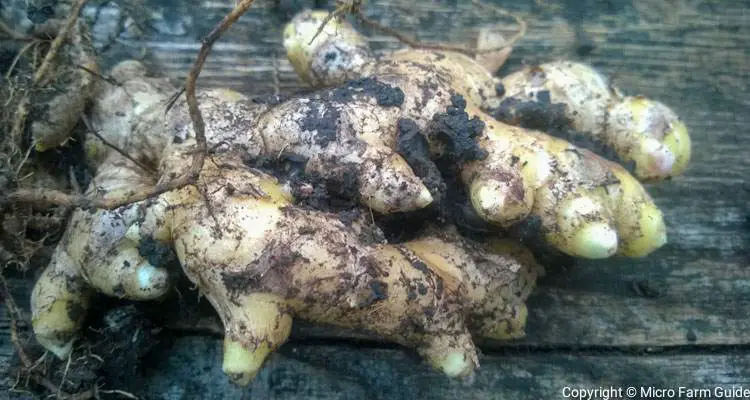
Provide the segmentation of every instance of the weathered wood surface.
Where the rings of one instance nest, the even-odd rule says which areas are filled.
[[[179,338],[154,350],[144,361],[143,377],[129,389],[147,399],[204,399],[208,400],[273,399],[283,400],[364,399],[405,400],[425,398],[434,399],[479,399],[516,400],[564,399],[565,389],[617,388],[624,392],[630,387],[636,388],[638,399],[663,398],[641,392],[650,388],[685,388],[710,390],[713,395],[715,388],[750,387],[750,364],[745,354],[712,354],[700,353],[639,356],[604,352],[541,352],[528,350],[481,356],[482,369],[471,382],[449,382],[440,374],[418,366],[417,357],[398,349],[363,347],[350,344],[329,345],[289,343],[271,357],[250,388],[239,388],[231,385],[221,370],[221,340],[194,336]],[[33,399],[31,395],[11,390],[10,397],[14,399]],[[5,381],[12,384],[15,378],[11,376]]]
[[[286,400],[335,399],[347,400],[354,399],[410,400],[415,399],[464,399],[533,400],[563,398],[563,388],[593,388],[614,386],[622,388],[639,387],[676,388],[680,386],[703,388],[750,386],[750,363],[740,355],[684,355],[641,357],[600,354],[542,354],[529,352],[483,357],[482,372],[477,374],[473,383],[447,382],[443,376],[424,368],[415,368],[415,358],[402,351],[351,346],[289,345],[272,357],[250,388],[244,390],[229,386],[219,367],[221,360],[221,345],[218,340],[208,341],[193,337],[180,339],[150,357],[149,378],[143,382],[149,393],[160,394],[153,398],[217,399],[282,399]]]
[[[560,398],[562,386],[580,384],[613,386],[746,384],[750,371],[750,319],[746,318],[750,307],[750,181],[744,176],[750,169],[750,134],[750,1],[589,1],[495,1],[527,18],[530,31],[511,56],[505,72],[521,65],[561,57],[585,60],[605,70],[624,91],[658,98],[680,112],[693,133],[694,151],[692,166],[684,177],[649,188],[668,220],[670,244],[646,259],[581,262],[569,269],[551,267],[531,300],[527,339],[512,343],[483,343],[482,367],[473,386],[463,387],[445,382],[403,351],[379,343],[357,348],[325,329],[304,328],[260,376],[252,391],[256,398],[443,398]],[[300,87],[283,55],[280,42],[282,22],[270,1],[262,2],[240,21],[216,47],[199,81],[205,86],[226,86],[252,93],[292,90]],[[251,393],[230,387],[220,375],[220,345],[215,337],[187,337],[159,350],[151,361],[159,361],[143,381],[155,398],[191,398],[180,391],[201,387],[209,398],[249,398]],[[173,29],[185,14],[193,17],[182,26],[189,34],[124,40],[114,48],[120,54],[140,55],[174,77],[184,76],[198,47],[198,38],[227,11],[231,2],[185,1],[163,10]],[[416,34],[420,39],[471,42],[475,24],[493,22],[487,17],[474,17],[467,2],[392,0],[369,2],[368,13],[382,22]],[[0,368],[8,361],[7,317],[0,318]],[[371,40],[380,49],[399,45],[391,38],[376,35]],[[18,296],[28,295],[23,282],[14,282]],[[504,22],[502,31],[512,33],[512,22]],[[656,355],[642,351],[666,349],[670,351]],[[594,49],[586,55],[583,47],[593,43]]]

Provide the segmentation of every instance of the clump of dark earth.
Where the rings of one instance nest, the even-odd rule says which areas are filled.
[[[481,160],[487,157],[487,152],[479,146],[476,139],[483,131],[485,127],[483,122],[476,116],[470,119],[465,110],[466,101],[462,96],[453,94],[451,98],[452,105],[448,107],[446,112],[434,115],[430,128],[430,134],[445,146],[445,157],[452,159],[459,167],[470,161]]]
[[[123,303],[111,298],[97,296],[86,322],[87,329],[82,332],[82,336],[76,341],[71,359],[63,361],[53,357],[48,357],[45,366],[38,366],[36,373],[40,373],[54,383],[60,383],[60,390],[72,394],[85,393],[95,387],[120,390],[139,396],[143,390],[141,383],[143,378],[141,368],[142,358],[152,350],[159,342],[158,337],[159,329],[135,304]],[[34,345],[26,350],[35,360],[40,346]],[[116,394],[99,393],[99,398],[104,399],[123,398]],[[39,394],[49,394],[49,388],[35,387]]]
[[[567,105],[560,103],[551,103],[550,92],[545,90],[535,93],[535,99],[528,101],[514,97],[505,97],[496,109],[491,110],[491,114],[498,120],[514,125],[530,129],[545,131],[566,131],[572,129],[572,122],[567,115]]]
[[[415,122],[404,118],[398,122],[399,135],[398,140],[398,151],[407,161],[417,176],[421,178],[433,196],[434,201],[431,206],[416,212],[379,216],[376,220],[390,242],[398,243],[416,238],[422,230],[429,226],[454,225],[464,234],[470,237],[497,232],[498,228],[492,226],[477,215],[469,200],[466,188],[460,177],[460,168],[465,162],[486,158],[486,152],[479,147],[476,139],[483,132],[484,124],[477,118],[470,119],[465,111],[466,103],[462,96],[453,95],[451,104],[444,113],[436,114],[427,134],[437,139],[445,149],[443,155],[435,159],[431,157],[428,142],[424,133],[420,132]]]
[[[435,200],[430,207],[416,212],[382,216],[376,219],[389,241],[396,243],[416,239],[427,226],[455,225],[462,236],[480,241],[489,236],[507,235],[517,240],[534,253],[538,261],[543,265],[553,265],[563,268],[574,265],[575,258],[567,255],[547,244],[543,236],[539,218],[530,217],[503,232],[500,228],[487,222],[476,213],[460,174],[461,167],[465,162],[486,158],[486,152],[480,148],[476,140],[484,128],[484,124],[476,119],[470,119],[465,111],[466,101],[460,96],[453,96],[451,106],[443,113],[436,115],[431,126],[431,134],[439,140],[446,150],[442,156],[433,160],[430,155],[426,138],[412,120],[399,120],[398,150],[430,190]]]
[[[340,116],[339,111],[329,103],[326,102],[322,103],[314,102],[308,109],[304,117],[301,121],[301,129],[318,133],[314,137],[315,143],[321,147],[325,147],[332,142],[336,141],[338,130],[338,123]]]
[[[88,340],[91,344],[90,351],[103,359],[99,376],[104,379],[108,386],[131,392],[135,392],[140,390],[137,383],[141,374],[140,366],[142,358],[153,348],[158,344],[158,330],[155,325],[146,315],[134,305],[126,305],[108,310],[104,315],[91,326]]]
[[[414,121],[407,119],[398,120],[397,150],[429,189],[435,200],[430,207],[414,212],[385,215],[373,214],[374,220],[389,242],[396,243],[416,239],[427,226],[455,225],[465,237],[477,239],[502,234],[500,229],[479,217],[472,205],[460,175],[460,170],[464,163],[485,158],[487,154],[476,141],[485,127],[483,122],[475,117],[471,119],[466,111],[466,101],[461,95],[454,95],[445,112],[435,115],[428,132],[421,132]],[[346,169],[335,179],[326,179],[304,171],[308,159],[292,154],[283,153],[279,155],[246,160],[246,165],[269,173],[291,188],[299,207],[337,213],[341,221],[348,225],[361,217],[362,208],[357,200],[359,183],[353,170],[349,173]],[[361,95],[373,96],[381,104],[399,105],[403,100],[403,94],[400,90],[381,83],[374,79],[368,78],[348,82],[345,86],[327,91],[320,95],[323,99],[337,102],[350,101]],[[542,259],[560,265],[572,265],[573,259],[546,245],[541,235],[538,220],[531,218],[505,232],[521,241]],[[432,159],[426,134],[438,141],[444,150],[441,157]],[[287,100],[277,96],[267,96],[253,101],[271,104]],[[310,124],[317,124],[314,129],[320,131],[320,115],[310,115]],[[336,115],[324,118],[334,131],[337,121]],[[553,118],[548,125],[557,120]],[[566,120],[562,126],[570,123]]]
[[[372,77],[368,77],[349,81],[338,87],[317,92],[315,96],[319,101],[312,103],[301,122],[301,129],[317,132],[314,139],[316,144],[324,147],[337,140],[340,112],[336,104],[351,102],[364,97],[375,99],[379,106],[388,107],[396,107],[402,105],[405,97],[403,91],[399,88],[383,83]]]
[[[151,265],[160,266],[172,265],[177,263],[177,258],[172,248],[150,237],[142,238],[138,249],[140,255],[146,259]]]
[[[405,159],[415,173],[422,181],[429,190],[436,202],[440,201],[445,197],[446,186],[438,167],[430,157],[428,141],[419,129],[415,121],[408,119],[400,119],[398,122],[398,129],[397,150],[401,156]]]
[[[364,97],[375,99],[379,106],[388,107],[397,107],[404,103],[404,92],[399,88],[383,83],[372,77],[368,77],[349,81],[338,87],[318,92],[315,97],[320,101],[313,102],[301,122],[301,129],[317,132],[314,139],[317,144],[325,148],[329,143],[337,140],[338,127],[340,112],[336,104],[351,102]]]
[[[461,95],[453,95],[451,104],[444,113],[437,114],[429,128],[429,134],[441,143],[445,152],[437,161],[431,158],[427,139],[413,120],[403,119],[398,122],[399,135],[397,149],[429,189],[435,200],[430,207],[415,212],[386,215],[373,214],[373,218],[388,240],[395,243],[413,239],[428,225],[452,224],[469,236],[498,232],[498,228],[492,226],[477,215],[471,204],[459,175],[460,167],[467,162],[485,158],[487,153],[478,146],[477,139],[484,129],[484,123],[477,118],[470,118],[465,110],[466,102]],[[298,206],[337,213],[344,224],[349,224],[361,216],[362,209],[357,201],[359,184],[353,169],[349,172],[345,167],[336,179],[326,179],[304,171],[308,159],[291,154],[282,154],[278,157],[262,157],[245,161],[248,166],[267,172],[291,187]],[[350,81],[342,87],[324,92],[320,95],[322,99],[341,102],[349,101],[363,95],[375,98],[380,105],[400,105],[403,101],[403,93],[400,89],[389,86],[371,78]],[[310,116],[310,124],[316,124],[315,129],[321,131],[320,114]],[[337,118],[322,118],[330,122],[330,131],[334,131]]]
[[[405,97],[404,93],[400,88],[383,83],[373,77],[366,77],[349,81],[338,87],[321,92],[320,96],[332,101],[343,102],[349,102],[360,96],[366,96],[375,99],[379,106],[388,107],[397,107],[403,104]]]
[[[501,98],[501,97],[505,96],[506,90],[504,84],[500,82],[498,82],[495,87],[495,92],[496,96]]]
[[[440,220],[453,224],[464,234],[469,237],[498,231],[498,229],[485,221],[476,213],[470,201],[467,189],[462,181],[460,171],[465,163],[486,158],[487,152],[478,145],[477,139],[482,133],[485,127],[484,123],[476,117],[470,119],[465,110],[467,103],[461,95],[452,95],[451,104],[444,113],[436,114],[429,128],[429,134],[443,145],[443,154],[435,160],[435,164],[441,173],[446,189],[444,199],[439,203],[435,204]]]
[[[90,389],[96,385],[104,389],[125,391],[140,398],[146,398],[152,390],[142,384],[150,372],[149,365],[160,362],[151,358],[157,353],[163,353],[177,336],[186,332],[215,335],[214,326],[220,326],[215,312],[207,301],[200,299],[193,284],[182,274],[174,274],[174,289],[163,299],[158,301],[142,302],[123,301],[98,294],[83,326],[89,327],[82,331],[83,335],[76,343],[70,365],[65,361],[54,359],[49,367],[49,379],[53,382],[65,381],[61,389],[69,393],[79,393]],[[116,394],[99,393],[101,399],[119,399],[124,398]],[[168,268],[180,268],[178,264]],[[40,388],[40,393],[46,392]]]

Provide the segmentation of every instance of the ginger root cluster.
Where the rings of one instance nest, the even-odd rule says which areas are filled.
[[[667,242],[663,216],[641,184],[682,173],[691,154],[686,127],[665,105],[639,97],[625,97],[588,66],[567,62],[544,64],[498,80],[469,57],[457,53],[409,49],[377,55],[348,23],[335,19],[315,36],[327,13],[306,11],[293,19],[284,32],[284,45],[297,73],[317,90],[302,96],[251,98],[229,90],[213,89],[198,93],[210,151],[197,184],[113,210],[77,210],[51,261],[32,293],[33,328],[39,342],[59,357],[67,357],[95,292],[139,301],[162,297],[169,289],[170,278],[162,265],[154,265],[142,251],[144,243],[156,241],[173,249],[185,274],[214,307],[225,325],[223,370],[239,385],[252,381],[268,355],[286,341],[295,318],[365,331],[417,350],[434,368],[454,377],[470,375],[479,365],[473,338],[511,339],[523,336],[527,311],[524,303],[541,271],[530,252],[502,236],[503,231],[534,219],[541,238],[560,251],[579,258],[644,257]],[[92,135],[86,142],[88,160],[97,170],[88,192],[117,198],[174,178],[188,168],[197,145],[186,105],[180,101],[167,109],[170,96],[177,90],[166,79],[149,75],[140,63],[126,60],[110,72],[117,85],[101,82],[88,115],[101,136],[140,162],[136,164]],[[415,214],[429,219],[408,238],[393,239],[377,223],[380,217],[412,219]],[[527,127],[543,119],[551,133],[570,132],[597,144],[612,160],[558,137]],[[346,210],[305,201],[323,188],[330,195],[352,201]],[[467,212],[484,225],[481,234],[471,230]],[[150,165],[159,173],[150,175],[141,165]],[[632,173],[616,160],[631,164]]]

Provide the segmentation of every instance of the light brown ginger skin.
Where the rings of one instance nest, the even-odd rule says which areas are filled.
[[[248,352],[262,352],[263,345],[272,352],[286,340],[294,316],[318,322],[366,330],[393,341],[428,352],[430,337],[439,336],[460,342],[453,346],[469,359],[469,365],[476,364],[475,350],[463,322],[462,310],[455,291],[444,289],[441,278],[431,270],[415,268],[409,258],[394,248],[376,243],[363,243],[355,230],[344,225],[335,214],[312,212],[296,208],[270,177],[249,170],[239,161],[219,157],[216,168],[208,163],[201,176],[208,199],[192,187],[164,195],[158,200],[165,211],[162,216],[147,215],[140,234],[151,235],[173,245],[188,277],[195,282],[222,317],[228,343],[238,343]],[[225,364],[225,369],[240,382],[246,383],[258,371],[234,371]],[[263,318],[253,312],[260,307],[272,307]]]
[[[685,126],[676,113],[660,102],[640,96],[626,96],[608,81],[604,75],[589,65],[563,60],[528,66],[500,79],[494,77],[489,73],[497,70],[496,66],[485,67],[479,62],[459,53],[440,51],[407,49],[384,55],[376,55],[370,50],[366,40],[347,23],[335,17],[320,31],[320,25],[327,19],[328,13],[306,11],[297,15],[284,32],[286,46],[291,62],[302,79],[315,87],[336,86],[348,80],[369,76],[381,77],[392,72],[401,77],[422,77],[421,72],[435,68],[444,70],[440,73],[451,86],[450,90],[465,96],[468,102],[493,115],[504,115],[517,126],[522,113],[534,119],[549,120],[554,115],[555,123],[567,125],[580,135],[596,143],[595,149],[613,160],[634,164],[634,172],[639,179],[646,181],[666,179],[683,173],[691,157],[691,141]],[[435,115],[429,108],[424,115]],[[385,79],[397,86],[401,83]]]
[[[449,287],[463,288],[467,311],[467,323],[471,332],[477,337],[502,340],[523,337],[527,311],[525,302],[535,285],[536,279],[543,272],[529,251],[519,245],[515,241],[503,239],[492,239],[486,244],[481,244],[462,238],[453,227],[432,227],[423,232],[421,237],[407,242],[402,245],[412,251],[432,269],[439,272]]]
[[[169,288],[166,270],[149,264],[138,252],[139,240],[128,237],[127,232],[140,215],[141,202],[111,210],[75,210],[48,266],[36,282],[31,299],[32,324],[37,340],[49,350],[62,359],[68,356],[88,308],[91,294],[95,292],[136,300],[147,300],[157,298],[165,294]],[[165,103],[174,88],[164,79],[147,79],[145,68],[138,62],[124,62],[114,68],[111,75],[121,85],[116,85],[103,81],[99,82],[98,96],[92,107],[92,121],[105,138],[122,149],[141,149],[131,153],[134,157],[148,162],[161,153],[154,152],[153,143],[146,138],[133,135],[123,135],[148,113]],[[85,194],[97,194],[105,199],[126,197],[139,190],[153,187],[157,178],[105,145],[91,134],[86,140],[87,160],[97,171]]]

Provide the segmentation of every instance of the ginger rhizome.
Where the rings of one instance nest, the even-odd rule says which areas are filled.
[[[207,127],[206,136],[213,150],[201,173],[199,183],[111,211],[77,210],[64,240],[60,242],[53,261],[36,284],[32,298],[33,326],[39,342],[60,357],[68,356],[93,292],[139,300],[161,297],[168,288],[166,271],[144,259],[140,246],[154,240],[173,248],[184,271],[215,308],[225,325],[224,369],[236,383],[246,384],[256,375],[268,355],[287,340],[293,317],[359,330],[417,349],[432,366],[450,376],[467,376],[479,365],[471,334],[497,339],[522,337],[527,313],[524,302],[534,284],[539,269],[531,256],[517,245],[492,242],[485,244],[468,241],[448,227],[435,228],[408,242],[389,245],[369,219],[369,209],[360,210],[358,219],[345,219],[334,213],[295,205],[288,185],[246,164],[256,156],[279,153],[272,141],[294,140],[295,119],[312,118],[305,109],[318,109],[313,100],[296,99],[277,106],[251,100],[228,90],[209,90],[199,95]],[[163,78],[149,78],[140,64],[126,61],[111,72],[118,85],[104,85],[93,106],[91,119],[100,135],[146,165],[159,165],[158,178],[93,137],[87,143],[88,158],[98,169],[89,191],[105,192],[107,196],[126,196],[142,187],[169,178],[187,164],[196,145],[185,104],[180,101],[164,114],[168,96],[174,91]],[[369,174],[357,179],[381,179],[379,172],[388,177],[388,169],[373,170],[368,164],[369,142],[360,142],[354,134],[368,130],[351,130],[351,137],[341,130],[325,139],[353,150],[351,165],[339,161],[344,174]],[[348,114],[351,122],[367,127],[368,114],[394,107],[350,99],[338,102],[328,95],[320,95],[329,109],[345,112],[346,101],[364,114]],[[301,158],[307,146],[321,146],[318,132],[301,131],[303,142],[285,145]],[[276,137],[264,119],[283,112],[291,137]],[[381,164],[393,162],[389,152],[377,153]],[[317,117],[324,123],[325,108]],[[294,114],[290,104],[299,104]],[[400,201],[397,194],[385,194]]]
[[[557,119],[549,122],[560,125],[562,130],[578,132],[612,157],[626,163],[634,163],[634,174],[641,180],[650,181],[664,179],[681,174],[686,168],[691,156],[691,145],[686,126],[672,110],[660,102],[640,96],[625,96],[602,75],[588,65],[566,61],[559,61],[526,68],[502,78],[499,88],[503,94],[492,108],[496,117],[522,124],[534,124],[538,122],[540,112]],[[548,111],[558,107],[558,113]]]
[[[588,258],[603,258],[618,254],[635,257],[647,255],[664,244],[667,238],[662,214],[638,180],[621,165],[603,158],[588,150],[540,132],[500,122],[482,110],[490,110],[498,103],[497,80],[471,58],[456,53],[408,49],[377,56],[368,47],[366,41],[346,21],[334,19],[316,36],[319,25],[328,17],[326,12],[308,12],[297,15],[284,32],[284,44],[294,68],[304,80],[316,87],[335,87],[349,80],[373,79],[401,89],[405,95],[403,105],[390,123],[379,120],[382,125],[395,125],[399,118],[413,121],[429,143],[431,156],[439,157],[460,147],[455,140],[446,146],[445,137],[461,136],[463,129],[479,148],[462,151],[461,179],[468,189],[475,211],[485,220],[506,228],[533,217],[539,218],[544,236],[551,244],[570,255]],[[381,129],[381,141],[393,143],[395,131]],[[686,134],[675,124],[680,150],[686,146]],[[628,140],[647,140],[637,135],[630,135]],[[685,163],[683,157],[674,165]]]
[[[138,232],[173,245],[187,276],[195,282],[220,315],[225,326],[224,371],[240,384],[246,383],[256,375],[267,355],[286,341],[294,318],[370,332],[385,339],[416,349],[434,367],[450,376],[467,376],[479,365],[470,331],[498,340],[522,335],[526,312],[523,302],[533,282],[533,265],[522,264],[509,255],[494,254],[488,249],[451,235],[432,235],[401,244],[388,244],[370,240],[365,218],[344,222],[335,214],[296,208],[273,177],[249,169],[239,160],[222,156],[207,165],[201,175],[207,199],[193,186],[161,196],[147,215]],[[216,227],[212,214],[222,222]]]

